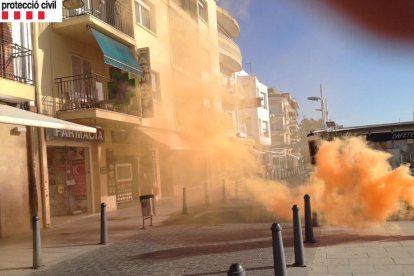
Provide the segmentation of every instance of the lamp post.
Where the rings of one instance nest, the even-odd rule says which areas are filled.
[[[326,124],[328,120],[327,101],[327,99],[323,97],[323,92],[322,83],[320,86],[320,97],[312,96],[307,98],[308,100],[315,101],[320,101],[321,103],[321,107],[320,109],[316,109],[317,111],[321,111],[322,115],[322,117],[323,127],[326,128],[327,126]]]
[[[63,6],[67,9],[70,10],[79,9],[77,8],[82,8],[84,6],[84,2],[81,0],[64,0],[63,2]]]

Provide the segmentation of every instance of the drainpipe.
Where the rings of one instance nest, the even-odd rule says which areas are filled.
[[[29,201],[31,217],[38,215],[38,198],[35,168],[35,156],[33,146],[33,136],[34,128],[31,126],[26,126],[27,131],[26,132],[26,138],[27,156],[28,174],[29,196]]]
[[[40,187],[42,202],[42,218],[43,226],[47,228],[51,226],[50,215],[49,192],[47,162],[47,153],[46,149],[45,138],[43,128],[37,128],[38,142],[38,155],[40,174]],[[38,37],[39,39],[39,23],[31,23],[32,31],[32,48],[33,72],[33,76],[35,88],[35,100],[34,105],[37,113],[42,114],[41,93],[41,88],[40,84],[41,76],[38,64],[39,44]],[[34,156],[34,152],[32,151],[32,152]]]

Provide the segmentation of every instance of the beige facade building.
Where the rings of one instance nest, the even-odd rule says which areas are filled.
[[[0,123],[0,153],[0,236],[6,236],[30,227],[30,217],[28,168],[27,141],[25,133],[18,130],[19,125]],[[35,89],[33,84],[32,65],[32,57],[30,33],[30,26],[20,26],[16,24],[6,23],[0,23],[0,114],[3,120],[4,112],[2,108],[12,106],[27,107],[26,103],[35,99]],[[21,32],[29,32],[29,39],[22,41],[17,34]],[[13,224],[7,223],[13,220]]]
[[[269,88],[268,92],[270,113],[269,112],[271,132],[270,168],[272,168],[271,176],[275,177],[275,174],[281,174],[281,170],[285,175],[285,172],[293,173],[297,171],[301,160],[301,156],[299,146],[299,135],[298,112],[299,106],[296,100],[288,93],[283,93],[274,88]]]
[[[0,124],[0,131],[5,153],[0,161],[0,169],[15,175],[13,185],[3,173],[0,179],[0,234],[10,235],[18,225],[23,232],[30,228],[30,201],[36,199],[39,213],[45,227],[50,226],[56,216],[98,212],[101,202],[106,202],[108,210],[113,210],[120,204],[136,199],[145,194],[155,194],[158,198],[176,195],[182,186],[191,185],[194,179],[208,178],[210,182],[216,181],[213,167],[206,168],[205,163],[186,164],[191,174],[185,175],[181,168],[198,139],[190,136],[193,123],[188,121],[189,115],[199,115],[207,120],[210,112],[222,110],[221,94],[220,80],[241,68],[240,50],[231,40],[239,31],[237,23],[229,13],[217,6],[215,0],[120,0],[112,1],[84,0],[84,7],[73,10],[63,9],[63,23],[32,23],[28,37],[33,37],[33,44],[29,44],[27,70],[28,79],[7,75],[8,65],[2,64],[0,102],[21,106],[56,119],[96,128],[97,132],[77,131],[75,127],[41,128],[35,133],[36,193],[29,193],[26,144],[26,136],[10,136],[13,125]],[[15,218],[9,208],[28,215]],[[13,169],[3,166],[11,160],[18,161]],[[14,193],[5,197],[5,191]],[[21,72],[15,67],[12,72]]]

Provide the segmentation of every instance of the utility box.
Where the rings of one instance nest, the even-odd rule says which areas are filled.
[[[150,219],[150,226],[152,226],[152,218],[154,214],[155,216],[155,208],[154,195],[152,194],[148,195],[144,195],[140,196],[141,209],[142,219],[142,229],[145,229],[145,221],[146,219]]]

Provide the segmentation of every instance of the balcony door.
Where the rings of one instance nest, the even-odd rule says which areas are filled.
[[[72,96],[75,99],[83,105],[93,102],[91,65],[89,61],[78,56],[72,55],[72,64],[73,88],[74,90]]]
[[[72,58],[72,75],[74,76],[91,74],[91,65],[89,61],[78,56],[73,55]]]

